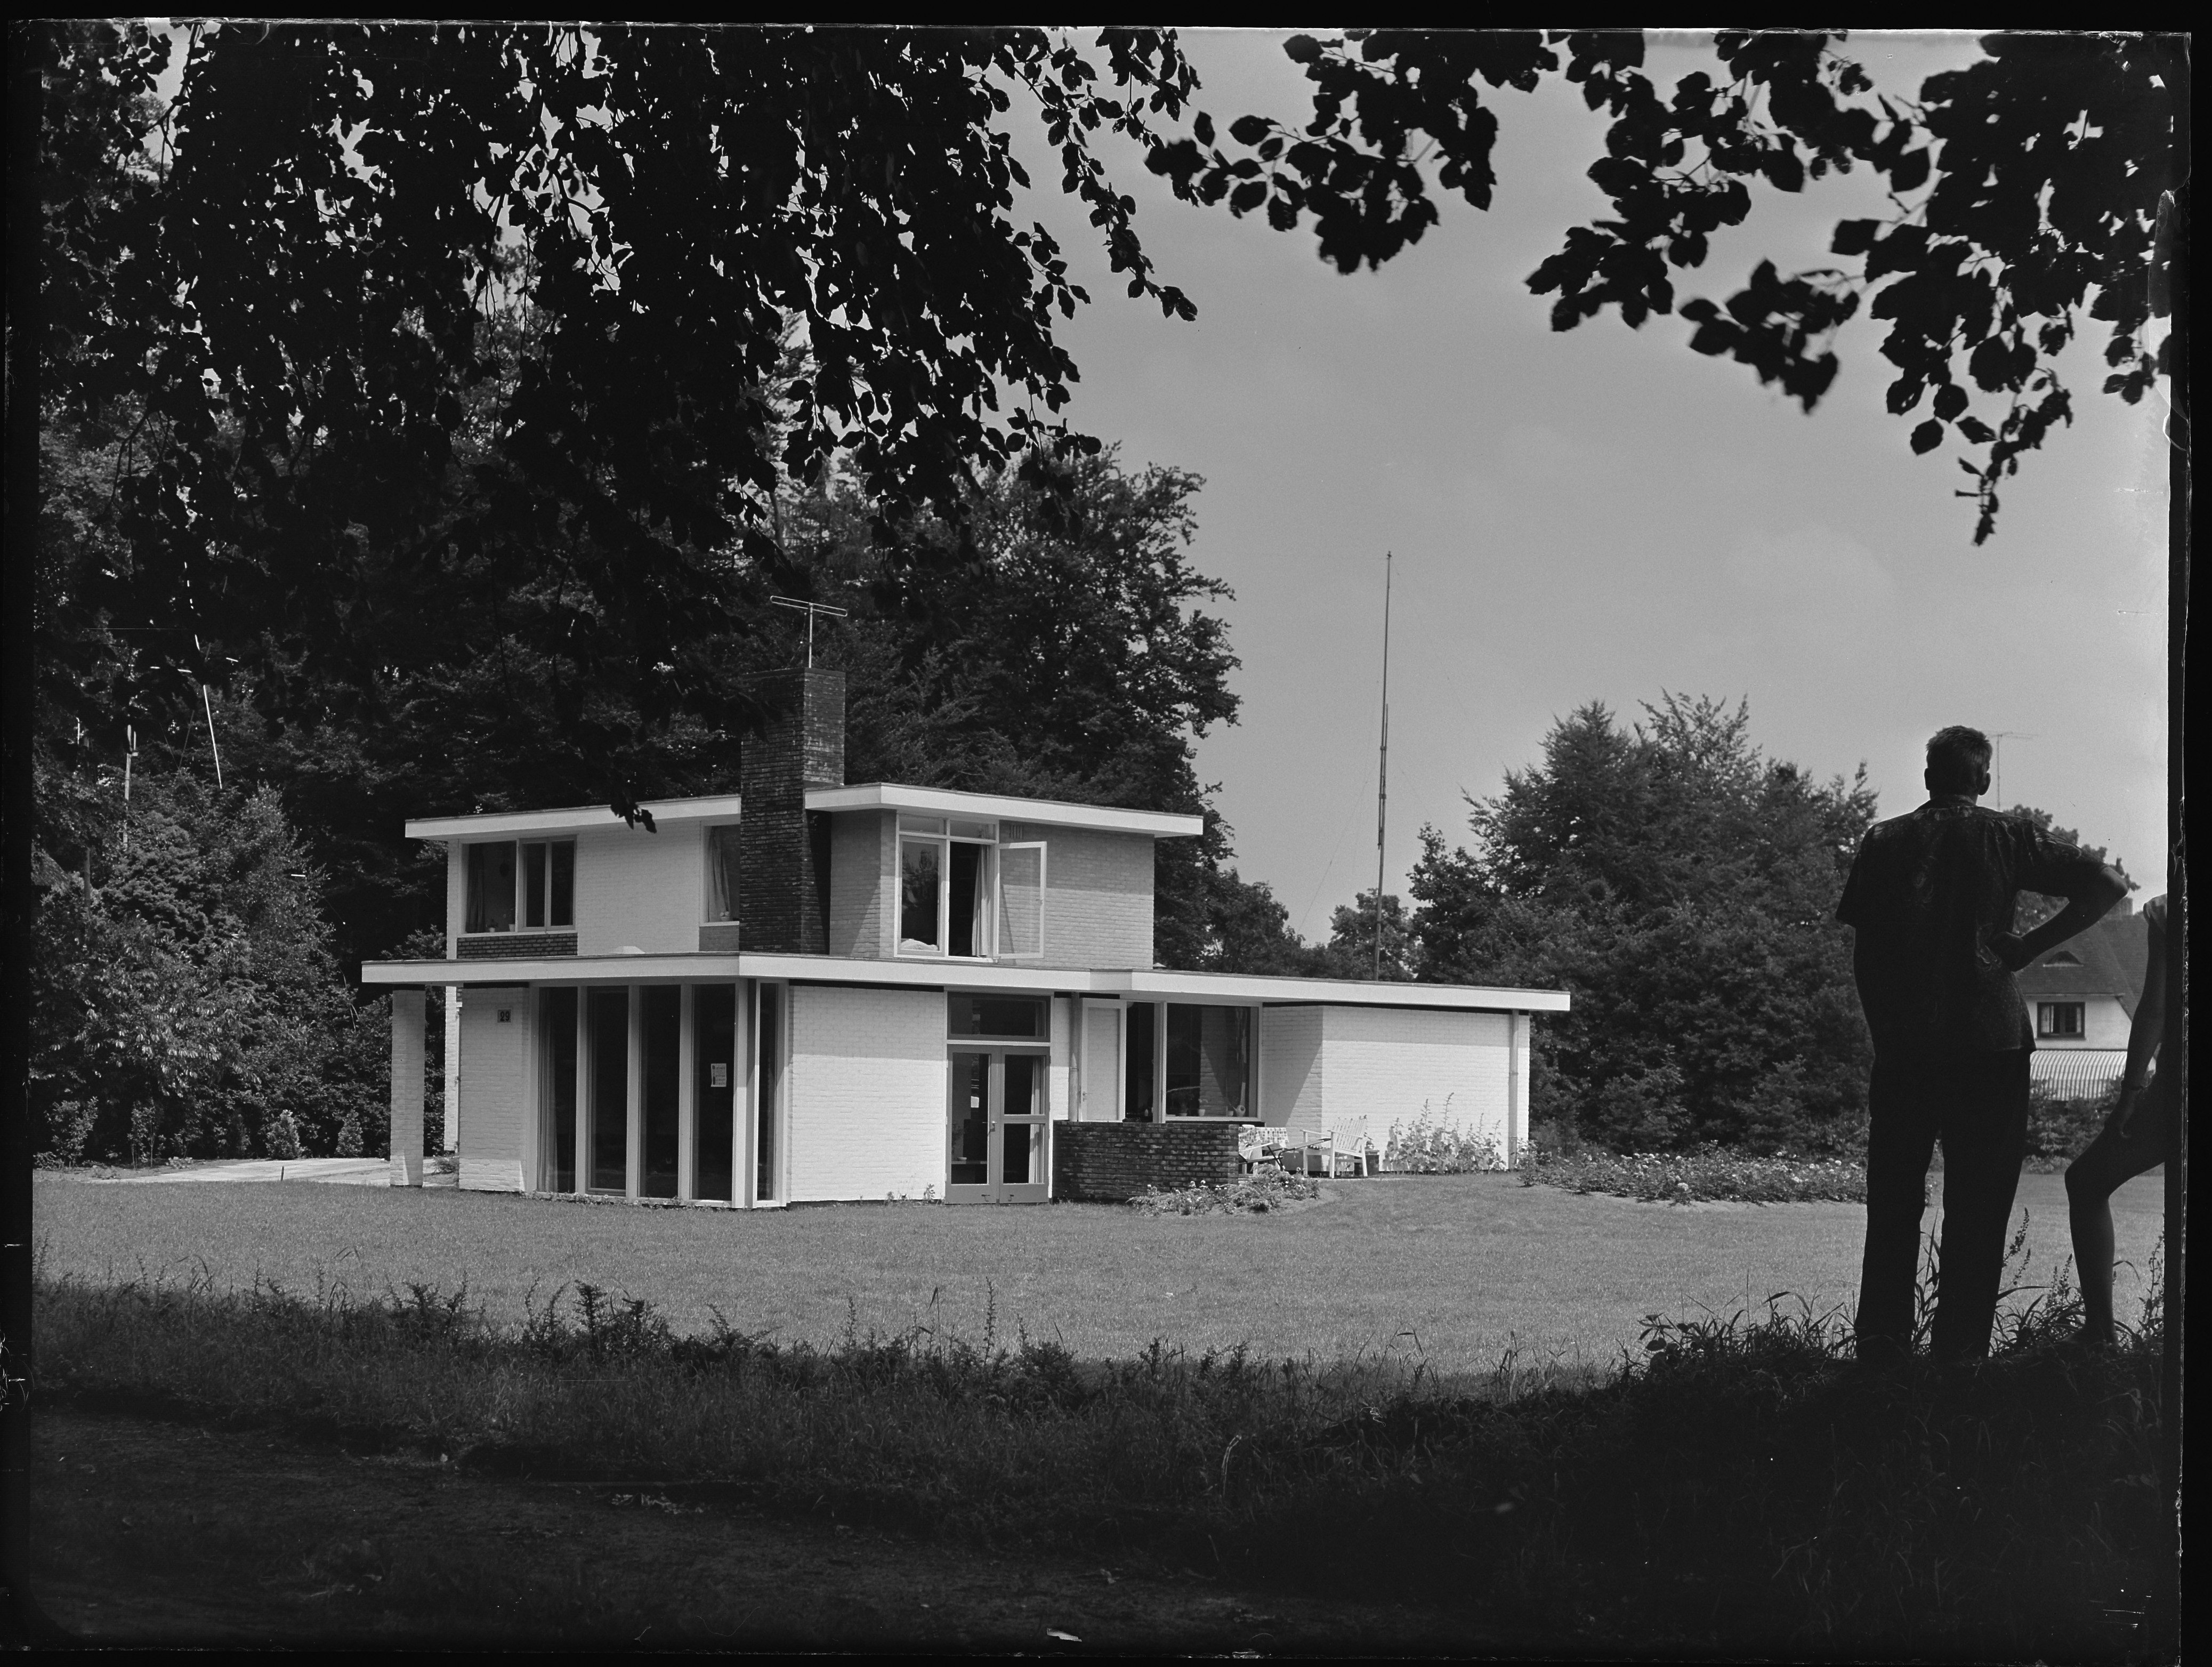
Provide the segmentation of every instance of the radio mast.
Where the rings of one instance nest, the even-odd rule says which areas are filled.
[[[1380,982],[1384,918],[1383,893],[1385,867],[1384,844],[1387,827],[1387,782],[1389,723],[1388,671],[1392,554],[1386,551],[1385,616],[1383,624],[1381,732],[1378,771],[1377,877],[1375,891],[1375,930],[1373,978]]]

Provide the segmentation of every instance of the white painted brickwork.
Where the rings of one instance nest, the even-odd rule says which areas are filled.
[[[885,905],[896,855],[894,813],[863,811],[833,814],[831,821],[830,911],[828,946],[830,954],[866,958],[889,958],[896,949],[889,936],[889,914]]]
[[[1426,1105],[1432,1117],[1469,1133],[1489,1131],[1504,1146],[1511,1075],[1508,1014],[1332,1007],[1322,1008],[1326,1111],[1331,1115],[1366,1115],[1371,1140],[1380,1148],[1394,1120],[1411,1124]]]
[[[673,823],[649,834],[641,827],[585,831],[577,837],[575,898],[577,952],[584,957],[617,953],[627,945],[650,953],[696,952],[703,910],[705,830],[701,824]]]
[[[946,1008],[941,992],[797,985],[791,989],[792,1033],[787,1104],[790,1198],[794,1202],[884,1198],[887,1193],[918,1198],[928,1186],[941,1198],[945,1185]]]
[[[1261,1120],[1273,1126],[1317,1126],[1325,1108],[1322,1042],[1324,1010],[1317,1006],[1262,1009],[1260,1020],[1260,1078]]]
[[[1000,835],[1002,843],[1042,840],[1047,847],[1043,965],[1149,969],[1153,958],[1153,841],[1150,836],[1001,822]]]
[[[531,992],[524,988],[486,987],[468,989],[460,1011],[460,1072],[466,1112],[459,1156],[459,1184],[464,1189],[510,1191],[524,1190],[525,1141],[529,1131],[532,1100]],[[502,1010],[511,1016],[507,1023],[498,1021]]]

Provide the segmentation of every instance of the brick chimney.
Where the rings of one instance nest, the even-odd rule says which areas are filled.
[[[750,952],[827,953],[829,903],[829,816],[805,812],[804,797],[808,788],[844,786],[845,676],[842,669],[794,668],[748,678],[743,685],[765,711],[764,727],[742,745],[740,764],[741,818],[738,910],[744,946]]]

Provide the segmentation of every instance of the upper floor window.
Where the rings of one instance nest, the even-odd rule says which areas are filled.
[[[2085,1002],[2042,1002],[2037,1004],[2037,1033],[2040,1037],[2057,1038],[2081,1037],[2085,1033]]]
[[[995,822],[902,815],[899,819],[897,890],[899,954],[979,959],[1041,954],[1043,847],[1040,842],[1000,845]]]
[[[704,920],[709,922],[733,922],[738,920],[738,826],[711,826],[707,831]]]
[[[471,934],[570,928],[574,922],[574,841],[473,843],[465,848],[466,898],[464,930]]]

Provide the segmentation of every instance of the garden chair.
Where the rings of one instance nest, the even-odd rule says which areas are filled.
[[[1320,1138],[1327,1146],[1328,1160],[1327,1173],[1333,1177],[1337,1174],[1336,1163],[1340,1157],[1351,1162],[1353,1174],[1372,1176],[1374,1159],[1367,1137],[1367,1116],[1361,1114],[1325,1116]]]
[[[1291,1132],[1279,1127],[1252,1125],[1240,1129],[1238,1135],[1238,1152],[1240,1159],[1249,1171],[1255,1170],[1263,1162],[1279,1162],[1288,1138],[1291,1137]]]

